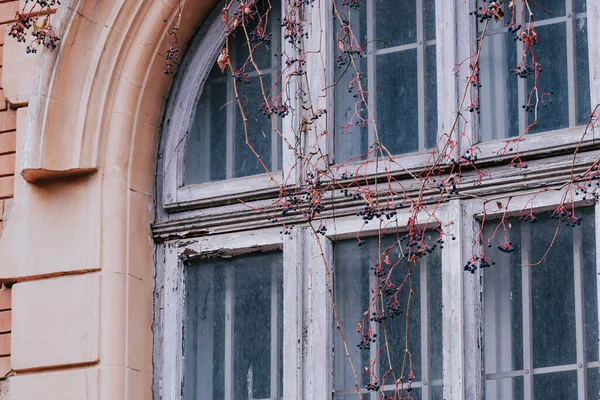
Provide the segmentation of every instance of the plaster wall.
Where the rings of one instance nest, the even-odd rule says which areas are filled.
[[[52,16],[53,24],[62,41],[58,49],[27,55],[24,46],[5,34],[0,36],[3,63],[0,100],[0,285],[0,376],[9,378],[0,383],[0,399],[140,399],[161,398],[160,392],[152,394],[152,335],[154,275],[153,244],[150,228],[154,215],[154,187],[157,146],[163,112],[173,77],[163,74],[166,31],[179,10],[181,0],[63,0]],[[214,5],[215,0],[189,0],[184,3],[178,37],[181,55],[192,35]],[[0,22],[6,31],[19,6],[19,1],[0,1]]]

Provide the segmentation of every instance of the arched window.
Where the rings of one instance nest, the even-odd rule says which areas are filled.
[[[221,2],[196,34],[177,74],[165,114],[159,157],[157,221],[153,228],[157,244],[156,309],[157,331],[156,377],[164,399],[371,399],[514,398],[596,398],[600,387],[600,356],[598,350],[598,241],[600,206],[589,201],[591,189],[570,186],[574,193],[561,191],[575,174],[590,173],[589,161],[600,157],[592,132],[583,127],[586,105],[600,103],[600,87],[591,77],[600,76],[600,25],[590,22],[600,11],[594,0],[536,0],[540,29],[547,41],[535,48],[548,65],[544,72],[559,89],[554,90],[555,111],[539,111],[546,121],[527,131],[531,112],[513,109],[530,91],[531,78],[510,80],[506,64],[524,52],[501,21],[481,18],[465,0],[261,0],[231,3],[230,14],[248,3],[270,13],[251,11],[246,30],[234,29],[223,54],[226,32]],[[558,231],[556,219],[566,220],[567,212],[546,218],[540,215],[563,205],[566,197],[573,199],[568,208],[589,221],[582,232],[577,218]],[[529,1],[477,2],[509,15],[511,3],[521,16]],[[514,151],[527,160],[527,173],[508,167]],[[474,151],[480,159],[465,170],[456,169],[462,160],[474,159]],[[408,266],[405,254],[425,255]],[[499,259],[494,268],[478,251]],[[532,227],[534,213],[540,213],[538,234]],[[552,4],[556,13],[546,18],[541,15]],[[545,252],[557,237],[561,242]],[[514,143],[515,132],[525,137]],[[484,29],[489,37],[479,42]]]

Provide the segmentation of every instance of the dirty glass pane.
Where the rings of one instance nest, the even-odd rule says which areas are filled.
[[[375,11],[375,28],[377,44],[378,49],[398,46],[417,42],[417,0],[406,0],[402,1],[392,0],[373,0]]]
[[[335,96],[335,128],[334,142],[336,163],[344,162],[354,157],[365,158],[360,156],[366,154],[369,145],[368,140],[368,131],[367,124],[362,122],[368,120],[368,110],[366,106],[358,101],[362,98],[359,96],[361,84],[364,91],[368,91],[367,57],[354,57],[355,68],[348,53],[341,51],[336,43],[335,49],[337,49],[336,59],[334,96]],[[350,41],[366,50],[367,37],[366,16],[366,7],[361,7],[357,9],[342,7],[340,0],[335,3],[339,11],[344,13],[344,17],[350,22],[354,39],[348,39],[346,30],[340,27],[339,19],[335,19],[334,24],[336,31],[336,40],[346,43]]]
[[[587,400],[596,400],[600,399],[600,372],[599,368],[587,368]]]
[[[566,371],[564,372],[554,373],[534,375],[533,379],[534,399],[573,399],[577,398],[577,371]]]
[[[259,44],[253,41],[252,46],[253,58],[263,76],[263,84],[261,89],[259,72],[249,61],[249,50],[247,42],[242,31],[232,36],[229,43],[229,52],[234,69],[244,71],[244,77],[235,81],[244,115],[242,116],[236,97],[231,71],[227,68],[223,73],[215,63],[205,82],[195,113],[186,148],[184,183],[188,185],[266,173],[256,156],[246,144],[246,134],[243,121],[245,115],[249,144],[255,148],[269,170],[278,170],[281,166],[281,140],[279,135],[275,133],[281,126],[280,118],[276,116],[270,117],[263,112],[262,106],[265,102],[265,98],[270,99],[277,96],[280,87],[273,88],[272,74],[277,76],[277,62],[272,62],[273,54],[278,52],[280,45],[277,20],[280,14],[279,2],[274,2],[268,18],[267,30],[273,32],[270,41]],[[259,8],[266,10],[268,6],[268,0],[259,0]],[[247,27],[250,34],[257,25],[258,18]],[[273,153],[279,155],[276,159],[272,157]]]
[[[441,262],[439,250],[427,255],[410,268],[410,274],[406,263],[399,262],[397,239],[385,237],[380,242],[376,238],[368,239],[359,247],[356,240],[337,242],[334,247],[334,296],[343,331],[347,340],[353,362],[358,371],[363,371],[365,367],[372,368],[369,362],[381,350],[378,365],[380,377],[359,373],[359,383],[362,388],[369,383],[386,384],[386,393],[395,386],[390,372],[385,382],[377,380],[387,371],[392,371],[398,379],[404,369],[404,381],[408,382],[408,372],[412,363],[414,382],[438,380],[442,379],[442,348]],[[383,282],[381,273],[378,277],[372,268],[379,258],[380,247],[384,257],[387,249],[389,263],[385,275],[390,274],[392,283],[399,285],[405,282],[402,290],[395,291],[401,312],[393,317],[388,304],[384,313],[374,316],[382,322],[371,321],[372,314],[376,308],[372,303],[372,294]],[[335,391],[341,396],[354,388],[354,380],[339,333],[334,329],[335,344],[334,357],[334,373]],[[361,332],[367,333],[370,329],[375,340],[362,349],[358,346],[363,339]],[[379,297],[380,301],[391,304],[392,292]],[[425,339],[429,341],[429,354],[424,354],[422,344]],[[409,393],[414,398],[420,398],[420,390],[415,389]],[[385,348],[382,341],[386,334],[389,345],[389,353]],[[429,370],[428,376],[424,376],[424,368]],[[427,329],[428,333],[424,338],[423,329]],[[407,341],[409,352],[405,351]],[[427,243],[435,242],[427,238]],[[411,287],[413,292],[408,299]],[[360,327],[361,333],[356,332]]]
[[[596,240],[593,207],[575,209],[575,217],[581,218],[580,224],[573,227],[549,217],[546,213],[538,213],[536,223],[520,221],[516,219],[507,221],[507,235],[505,239],[502,227],[491,242],[491,248],[486,248],[486,256],[495,260],[495,265],[484,271],[484,362],[487,379],[486,384],[486,398],[503,399],[522,398],[523,388],[509,379],[501,379],[503,373],[513,372],[523,376],[523,369],[533,369],[534,398],[575,398],[577,393],[577,365],[582,361],[577,359],[577,348],[583,349],[587,362],[598,361],[598,323],[597,280],[595,244]],[[587,381],[588,394],[599,389],[597,368],[588,370]],[[581,302],[583,314],[583,330],[581,336],[576,335],[576,298]],[[488,220],[484,229],[486,239],[492,236],[498,222]],[[513,252],[500,252],[497,247],[507,242],[512,243]],[[529,348],[532,356],[532,367],[525,366],[525,355]],[[531,327],[531,341],[526,343],[526,336],[522,334],[526,325]],[[522,309],[531,309],[531,320],[524,321]],[[575,280],[577,265],[580,265],[581,280]]]
[[[437,127],[437,89],[435,44],[430,41],[435,40],[435,13],[434,0],[410,1],[378,0],[357,2],[358,7],[349,6],[349,2],[338,0],[335,7],[342,15],[342,19],[349,24],[349,29],[343,29],[336,20],[336,55],[338,62],[336,76],[335,101],[335,162],[341,163],[351,159],[364,159],[371,145],[378,142],[393,154],[402,154],[435,147]],[[368,106],[357,102],[357,78],[359,74],[364,90],[368,90],[371,82]],[[348,51],[362,49],[362,58],[355,58],[356,67],[348,65]],[[418,14],[422,15],[422,26],[417,26]],[[373,21],[367,21],[367,15],[373,12]],[[374,50],[369,50],[369,43],[373,44]],[[424,134],[419,138],[420,129]],[[353,43],[360,47],[352,48]]]
[[[377,132],[380,142],[393,154],[412,152],[418,150],[418,108],[417,63],[417,49],[377,56],[377,91],[376,95],[377,101]]]
[[[502,253],[497,247],[505,241],[504,236],[500,234],[492,243],[492,247],[486,249],[486,256],[491,258],[495,261],[496,265],[484,271],[484,307],[486,311],[484,317],[484,358],[486,374],[505,372],[523,369],[523,347],[522,332],[523,328],[522,313],[523,302],[522,295],[521,240],[521,231],[519,223],[514,223],[511,230],[507,234],[507,240],[512,242],[515,250],[509,254]],[[491,221],[485,228],[486,236],[491,236],[496,226]]]
[[[540,104],[537,116],[538,124],[532,128],[530,132],[536,133],[569,127],[569,121],[568,74],[567,46],[566,37],[566,23],[561,23],[535,27],[540,38],[546,38],[546,40],[540,40],[535,46],[536,60],[542,65],[543,71],[539,76],[538,84],[541,91],[551,94],[551,104],[548,99],[545,105]],[[526,100],[535,84],[533,75],[527,79],[527,85]],[[535,112],[528,112],[528,122],[532,124],[535,120]],[[534,92],[531,103],[534,104],[535,96]],[[521,79],[514,76],[513,79]]]
[[[480,80],[481,84],[480,91],[480,109],[481,135],[482,141],[494,140],[509,137],[519,136],[519,123],[518,114],[522,103],[519,99],[518,90],[518,80],[511,71],[517,64],[517,46],[512,36],[503,31],[502,33],[491,34],[486,37],[485,44],[482,48],[480,60]]]
[[[272,398],[278,394],[271,392],[271,381],[277,378],[277,386],[281,389],[282,339],[282,261],[281,253],[266,253],[258,255],[245,256],[227,260],[203,260],[192,263],[185,268],[186,298],[186,315],[184,348],[185,372],[184,384],[185,390],[185,399],[224,399],[227,391],[237,399],[251,399]],[[230,388],[225,385],[226,379],[234,383]],[[232,365],[231,372],[225,369],[225,365]],[[277,315],[277,321],[272,319],[272,315]],[[273,365],[272,354],[277,361]],[[271,371],[274,366],[277,372]]]
[[[587,8],[587,3],[586,5],[587,0],[574,0],[574,9],[576,13],[581,13],[586,12]]]
[[[590,110],[590,95],[587,22],[584,14],[574,20],[575,25],[574,40],[568,42],[567,25],[564,21],[567,2],[561,1],[547,0],[529,3],[536,20],[543,23],[535,26],[539,41],[533,46],[534,61],[542,66],[536,86],[535,74],[531,73],[527,78],[521,78],[514,72],[521,62],[524,49],[523,42],[515,39],[515,34],[507,32],[503,25],[505,21],[491,22],[482,49],[480,61],[480,125],[482,141],[486,141],[518,136],[532,123],[537,122],[527,133],[540,133],[575,126],[586,125]],[[568,88],[568,76],[570,69],[575,74],[575,87]],[[585,8],[582,1],[577,1],[573,3],[578,12],[585,13]],[[525,64],[529,66],[532,62],[531,51],[526,53]],[[569,46],[573,47],[574,57],[569,58],[567,50]],[[575,115],[570,115],[570,102],[574,103]],[[569,99],[569,89],[575,94]],[[519,127],[519,119],[523,120],[523,125]],[[527,2],[516,2],[520,6]],[[507,1],[502,6],[506,8]],[[562,19],[549,20],[558,17]]]
[[[437,101],[437,87],[436,64],[436,45],[426,46],[425,53],[425,86],[425,101],[424,109],[426,117],[426,148],[429,149],[434,148],[437,142],[437,126],[438,122]]]

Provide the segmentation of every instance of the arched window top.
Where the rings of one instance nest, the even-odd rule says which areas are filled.
[[[234,192],[235,181],[224,186],[219,181],[250,177],[257,181],[268,181],[270,177],[265,177],[267,171],[280,171],[282,162],[281,147],[280,119],[265,112],[265,103],[278,91],[273,89],[279,84],[280,68],[280,59],[275,56],[281,52],[280,30],[277,22],[282,9],[276,1],[270,6],[268,0],[258,0],[257,5],[258,9],[270,9],[268,13],[260,12],[245,29],[238,28],[228,36],[227,51],[231,66],[217,63],[218,59],[225,47],[226,30],[222,18],[223,3],[219,3],[196,34],[184,58],[173,87],[166,113],[163,134],[166,138],[163,150],[166,158],[164,164],[163,200],[166,205],[193,197],[198,198],[198,194],[182,193],[180,189],[189,192],[194,190],[190,187],[203,184],[205,197]],[[246,181],[243,190],[248,188]],[[266,32],[261,38],[260,32]]]

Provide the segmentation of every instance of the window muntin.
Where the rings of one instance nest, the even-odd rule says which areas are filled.
[[[410,393],[414,398],[431,399],[442,399],[442,331],[441,259],[439,249],[416,262],[409,275],[406,264],[398,261],[398,246],[394,246],[395,240],[391,237],[380,240],[374,238],[366,239],[363,245],[358,248],[356,240],[339,241],[334,244],[334,297],[340,320],[348,345],[353,363],[357,370],[362,393],[369,393],[364,386],[370,383],[382,386],[377,394],[384,392],[393,397],[396,389],[406,395],[409,376],[409,363],[412,362],[412,370],[415,376]],[[386,265],[378,254],[389,248],[390,265],[394,265],[390,279],[399,286],[407,278],[407,283],[398,293],[398,300],[402,313],[390,318],[389,308],[385,311],[386,318],[383,323],[368,322],[374,309],[381,310],[381,304],[369,305],[374,296],[372,290],[377,290],[382,280],[374,274],[372,268],[380,257],[382,265]],[[360,398],[354,391],[354,378],[348,362],[340,335],[334,330],[334,377],[335,399],[353,400]],[[368,349],[361,349],[357,346],[363,339],[362,334],[357,332],[357,325],[362,322],[372,328],[372,334],[378,335]],[[381,378],[389,368],[387,352],[383,349],[386,335],[390,346],[390,357],[394,372],[386,375],[385,382],[378,381],[363,372],[364,367],[370,366],[375,376]],[[404,370],[404,390],[396,386],[392,377],[400,378]],[[405,359],[407,312],[408,317],[408,349],[412,360]],[[407,311],[409,288],[411,284],[413,291]],[[363,333],[368,333],[370,327],[365,325]],[[368,317],[362,316],[369,309]],[[383,296],[386,301],[391,297]]]
[[[186,148],[184,184],[188,185],[261,174],[266,172],[256,156],[247,145],[243,119],[236,97],[232,74],[228,67],[223,73],[215,61],[214,65],[207,77],[196,109]],[[279,30],[274,28],[278,26],[277,19],[280,14],[280,5],[273,1],[271,10],[268,15],[267,31],[272,32],[270,42],[261,44],[253,41],[252,57],[259,70],[256,70],[249,57],[248,41],[243,30],[239,28],[229,41],[229,56],[236,71],[245,71],[236,78],[236,85],[245,116],[249,143],[254,148],[270,171],[281,171],[282,159],[280,120],[274,113],[272,118],[263,112],[265,100],[263,90],[268,99],[277,96],[280,69],[275,55],[279,53],[281,47]],[[267,0],[259,0],[259,5],[263,10],[268,8]],[[247,28],[249,36],[258,24],[258,20]],[[261,87],[259,73],[263,74]]]
[[[336,163],[341,163],[353,158],[364,158],[370,150],[370,146],[379,141],[393,154],[409,153],[434,147],[436,143],[437,119],[436,51],[435,40],[435,0],[415,0],[400,2],[393,0],[372,0],[360,1],[358,9],[338,0],[335,8],[350,25],[350,30],[340,27],[337,18],[335,39],[336,57],[334,100],[335,104],[334,154]],[[348,49],[352,54],[360,47],[363,51],[363,57],[354,57],[356,68],[351,64]],[[362,95],[359,89],[360,80],[368,106],[361,102]],[[357,79],[357,69],[361,79]]]
[[[527,133],[537,133],[583,125],[587,123],[590,111],[590,89],[586,6],[584,0],[573,2],[564,0],[554,1],[547,0],[537,2],[547,10],[552,9],[552,14],[547,14],[539,8],[532,5],[535,15],[535,29],[540,39],[533,47],[534,55],[543,70],[539,73],[538,88],[539,108],[537,112],[538,123],[530,129]],[[497,22],[490,22],[482,47],[480,62],[480,80],[482,85],[479,91],[481,141],[485,141],[520,136],[535,120],[536,112],[533,108],[523,109],[528,104],[534,105],[536,101],[536,94],[531,92],[535,82],[533,73],[526,78],[520,78],[513,72],[520,62],[525,47],[522,41],[513,39],[515,35],[508,32],[504,24],[511,14],[504,1],[505,18]],[[522,1],[516,3],[518,17],[522,11]],[[529,65],[532,58],[528,55],[525,61]],[[542,92],[552,95],[542,97]]]
[[[184,352],[185,372],[184,382],[186,399],[269,399],[278,398],[282,394],[283,322],[282,253],[265,253],[258,255],[248,255],[225,260],[202,260],[185,267],[186,304]]]
[[[563,224],[554,238],[558,222],[549,218],[539,218],[538,223],[507,221],[507,239],[515,249],[511,254],[504,254],[495,248],[506,241],[501,229],[492,243],[489,254],[497,264],[484,271],[484,351],[486,382],[486,399],[514,399],[577,398],[578,391],[595,391],[595,395],[587,398],[597,398],[600,384],[598,344],[598,316],[594,213],[587,209],[579,209],[576,214],[584,219],[581,225],[572,228]],[[485,229],[486,236],[492,236],[495,226],[490,222]],[[537,265],[544,255],[550,246],[546,259]]]

